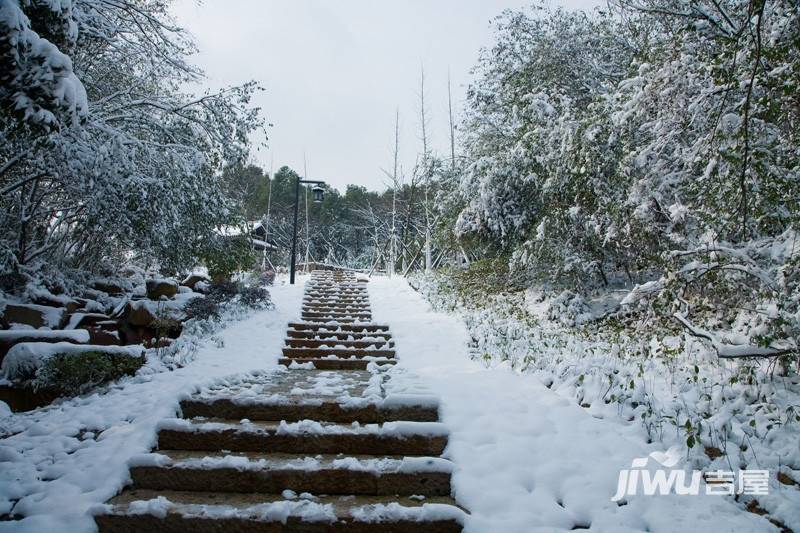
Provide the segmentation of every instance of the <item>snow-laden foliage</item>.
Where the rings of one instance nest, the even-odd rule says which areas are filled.
[[[248,134],[261,123],[257,111],[248,104],[256,85],[251,84],[200,95],[187,94],[184,88],[202,75],[185,60],[195,50],[187,35],[170,19],[166,0],[76,0],[70,1],[6,0],[0,1],[0,197],[0,265],[4,270],[29,272],[44,262],[81,268],[95,268],[112,258],[131,252],[144,259],[156,257],[168,268],[188,264],[212,234],[214,226],[229,222],[233,214],[231,203],[221,191],[218,175],[223,165],[240,161],[247,156]]]
[[[15,0],[4,0],[0,5],[0,100],[4,107],[19,115],[26,121],[49,128],[59,127],[59,122],[76,123],[79,118],[86,115],[88,108],[86,90],[73,71],[72,59],[58,47],[70,50],[74,48],[78,37],[78,26],[71,1],[37,2],[24,2],[24,11]]]
[[[411,277],[410,283],[430,301],[434,308],[457,313],[463,318],[471,339],[472,357],[491,367],[507,367],[517,372],[533,375],[552,390],[587,409],[594,416],[622,426],[637,426],[641,437],[665,449],[676,444],[684,448],[689,463],[701,470],[769,469],[771,473],[770,494],[758,497],[757,502],[771,517],[795,530],[800,523],[800,516],[795,512],[800,496],[794,481],[800,477],[800,385],[796,375],[778,377],[773,360],[721,360],[703,341],[684,331],[671,335],[632,329],[613,317],[603,321],[596,320],[622,297],[618,291],[606,291],[588,300],[567,290],[552,299],[533,289],[520,290],[496,262],[477,262],[464,271],[455,269]],[[485,270],[496,270],[495,277],[485,277]],[[751,499],[743,499],[742,505],[755,505]]]
[[[603,284],[640,284],[626,306],[648,319],[678,321],[696,335],[707,338],[723,356],[795,353],[800,330],[797,222],[800,193],[800,104],[800,14],[794,1],[727,0],[617,0],[607,12],[584,13],[542,9],[506,13],[497,21],[497,43],[484,51],[476,68],[477,80],[470,89],[464,131],[466,170],[455,193],[463,207],[455,224],[456,234],[501,241],[515,268],[533,278],[580,290]]]

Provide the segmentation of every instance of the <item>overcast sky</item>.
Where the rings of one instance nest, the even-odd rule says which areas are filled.
[[[270,124],[268,147],[253,154],[255,162],[266,169],[288,165],[302,173],[305,151],[309,178],[325,180],[342,191],[349,182],[380,190],[386,185],[382,168],[391,168],[395,108],[399,108],[401,135],[400,157],[404,167],[409,170],[420,147],[418,109],[420,69],[424,67],[433,147],[443,154],[448,153],[447,76],[450,72],[455,112],[460,110],[480,48],[492,43],[490,20],[507,8],[518,8],[531,4],[523,0],[297,0],[178,0],[173,9],[179,23],[193,34],[200,50],[194,62],[206,71],[208,86],[214,88],[256,80],[267,89],[255,99]],[[553,5],[563,5],[571,9],[590,8],[605,2],[601,0],[553,0]]]

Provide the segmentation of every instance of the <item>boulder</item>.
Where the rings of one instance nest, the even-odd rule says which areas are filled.
[[[133,326],[126,324],[120,329],[121,333],[124,337],[124,344],[139,344],[147,346],[151,346],[155,341],[157,334],[154,329],[148,327],[138,326]]]
[[[82,327],[88,331],[90,338],[89,343],[93,345],[110,346],[122,344],[120,332],[120,324],[118,321],[102,315],[90,315],[80,322]]]
[[[182,285],[190,288],[195,291],[195,287],[198,282],[210,283],[210,278],[204,275],[195,273],[188,276],[181,282],[181,286]]]
[[[83,344],[90,341],[91,335],[85,330],[51,330],[16,329],[12,330],[4,330],[0,331],[0,363],[14,345],[27,342],[48,342],[52,343],[61,342],[65,342],[77,344]]]
[[[62,295],[54,296],[56,295],[39,295],[34,301],[36,304],[53,307],[63,307],[69,313],[75,312],[81,305],[78,300]]]
[[[93,345],[109,346],[116,345],[120,345],[121,341],[119,331],[115,329],[114,330],[97,327],[90,327],[86,329],[89,333],[90,339],[89,343]]]
[[[53,388],[48,388],[18,385],[0,385],[0,401],[7,403],[12,412],[18,412],[29,411],[50,404],[61,395],[61,391]]]
[[[111,320],[109,316],[103,313],[95,313],[79,312],[70,314],[66,324],[65,329],[76,329],[89,327],[101,322],[105,322]]]
[[[125,345],[136,344],[142,344],[142,337],[140,333],[141,327],[131,325],[131,324],[126,321],[119,322],[119,328],[118,332],[121,344]]]
[[[64,318],[65,312],[64,308],[39,305],[35,304],[19,304],[7,303],[3,310],[1,319],[3,327],[7,329],[13,324],[27,325],[35,328],[39,328],[45,326],[52,328],[58,328],[61,324]]]
[[[128,304],[128,308],[126,313],[127,317],[126,321],[133,326],[147,327],[151,325],[157,318],[154,312],[147,305],[143,305],[138,302],[133,302]]]
[[[100,303],[93,299],[78,297],[74,298],[78,303],[80,307],[77,309],[86,313],[90,313],[97,312],[101,313],[105,311],[105,307]]]
[[[174,296],[178,291],[178,286],[177,281],[165,279],[150,279],[146,281],[146,291],[148,299],[158,300],[163,296],[168,298]]]
[[[208,294],[209,291],[212,283],[204,281],[198,281],[194,286],[193,290],[196,292],[204,294]]]
[[[104,292],[110,295],[120,295],[131,289],[127,284],[119,280],[113,280],[105,278],[97,279],[93,281],[92,285],[94,289]]]

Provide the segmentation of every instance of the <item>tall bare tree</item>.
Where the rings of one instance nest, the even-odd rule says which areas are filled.
[[[427,109],[425,101],[425,76],[424,67],[422,67],[420,78],[420,107],[419,111],[420,115],[421,140],[423,145],[423,149],[421,157],[421,173],[423,180],[425,219],[425,233],[424,237],[425,259],[425,268],[426,272],[430,272],[432,268],[431,237],[431,223],[429,198],[430,165],[429,163],[430,155],[428,139],[428,122]]]

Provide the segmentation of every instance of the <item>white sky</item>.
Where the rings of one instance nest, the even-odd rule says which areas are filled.
[[[449,68],[453,90],[454,110],[458,116],[480,47],[492,44],[492,32],[488,22],[506,8],[519,8],[531,3],[524,0],[286,0],[177,0],[173,10],[180,24],[193,33],[200,51],[193,61],[207,72],[207,86],[214,88],[256,80],[266,88],[253,102],[263,109],[263,115],[270,124],[268,147],[254,153],[255,162],[268,170],[273,159],[275,171],[284,163],[302,173],[305,151],[309,178],[324,180],[343,191],[345,184],[354,183],[373,189],[384,189],[385,177],[380,168],[391,169],[395,109],[399,107],[401,135],[400,157],[404,167],[409,171],[420,148],[418,109],[420,68],[424,66],[426,77],[426,95],[433,149],[448,154],[447,75]],[[605,3],[601,0],[553,0],[553,4],[583,10]]]

